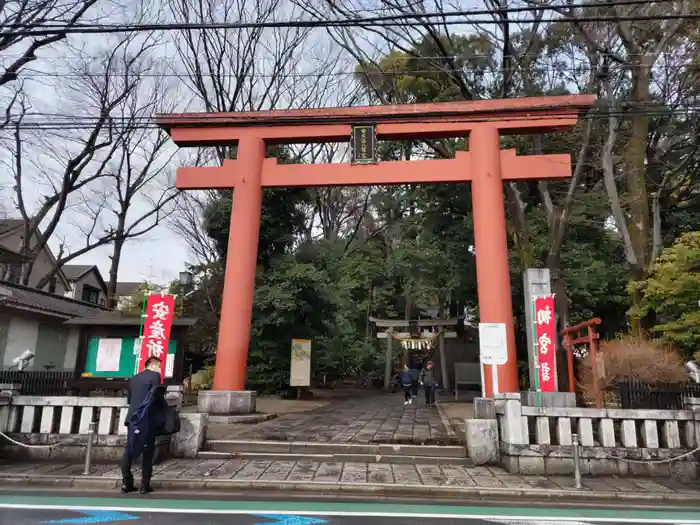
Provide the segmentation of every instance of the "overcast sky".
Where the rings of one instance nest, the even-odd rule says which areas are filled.
[[[31,112],[64,115],[97,114],[87,109],[81,91],[81,80],[70,76],[73,67],[81,61],[94,62],[98,73],[100,66],[95,57],[112,49],[109,42],[121,40],[126,35],[69,35],[68,42],[61,42],[49,48],[41,48],[37,54],[40,58],[23,70],[22,80]],[[186,243],[163,222],[145,236],[127,240],[122,254],[118,277],[120,281],[151,281],[164,284],[176,278],[188,260],[193,261]],[[60,134],[85,137],[88,132],[71,130],[57,132],[58,137],[41,136],[43,132],[27,130],[23,136],[24,159],[23,192],[29,214],[35,212],[44,196],[55,193],[50,185],[56,181],[75,144],[68,138],[62,141]],[[58,228],[48,242],[55,255],[63,241],[71,252],[82,246],[85,236],[75,224],[86,226],[91,222],[85,220],[74,199],[69,208],[62,216]],[[10,133],[5,132],[3,138],[7,143],[0,147],[0,160],[4,165],[0,172],[0,213],[12,218],[20,218],[17,208],[11,166],[13,145]],[[93,264],[98,266],[104,278],[108,278],[112,246],[107,244],[72,260],[68,264]],[[183,158],[177,156],[166,162],[178,148],[169,143],[162,165],[167,165],[168,171],[162,178],[171,177]],[[111,2],[98,2],[104,15],[113,23],[122,22],[122,17]],[[142,199],[136,201],[130,211],[131,221],[139,217],[152,208]],[[0,55],[3,66],[23,52],[23,46],[18,45]],[[151,189],[150,197],[159,196],[166,181],[157,181],[158,187]],[[172,54],[172,50],[162,45],[153,51],[164,56]],[[90,185],[90,191],[104,191],[109,198],[109,188]],[[143,88],[145,97],[153,87],[148,85],[149,78]],[[176,86],[170,93],[175,99],[180,95]],[[6,102],[9,90],[5,90],[0,96]],[[103,226],[113,222],[105,215]],[[166,82],[181,83],[175,78],[167,78]],[[155,76],[151,82],[160,81]]]
[[[91,64],[100,53],[110,49],[110,39],[120,39],[124,35],[69,35],[68,45],[64,42],[38,50],[39,59],[23,70],[24,87],[30,99],[32,112],[66,115],[88,114],[80,101],[81,91],[75,87],[76,80],[66,75],[76,61],[84,60]],[[185,242],[163,222],[147,235],[126,241],[120,264],[119,281],[152,281],[164,284],[176,278],[187,262],[195,262]],[[302,77],[328,61],[332,61],[341,83],[334,89],[322,89],[312,73],[307,80],[294,79],[296,88],[282,94],[275,107],[298,107],[297,97],[306,97],[310,89],[304,90],[304,82],[309,82],[311,91],[325,91],[316,102],[324,106],[344,105],[349,91],[346,83],[351,81],[355,63],[332,44],[324,30],[316,30],[297,53],[300,59],[295,61],[294,74]],[[56,149],[71,150],[70,140],[59,136],[32,143],[31,131],[27,131],[24,159],[26,163],[23,181],[25,197],[30,214],[37,209],[44,195],[52,194],[57,172],[62,173],[61,156],[47,150]],[[80,248],[84,235],[75,223],[85,226],[85,220],[74,202],[62,217],[58,229],[50,241],[50,247],[56,254],[62,242],[70,251]],[[13,202],[16,198],[12,176],[12,160],[7,148],[0,147],[0,159],[5,165],[0,171],[0,207],[10,218],[19,216]],[[167,82],[167,97],[178,101],[181,110],[201,111],[201,103],[192,102],[193,93],[185,88],[184,72],[181,68],[176,74],[153,80],[161,84]],[[96,264],[107,279],[112,246],[106,245],[73,260],[67,264]],[[171,46],[175,33],[165,33],[157,51],[165,68],[178,60],[178,52]],[[117,9],[117,3],[107,1],[98,3],[104,7],[104,15],[112,24],[128,20],[129,15]],[[377,54],[384,45],[379,38],[369,38],[361,44]],[[167,163],[169,170],[168,176],[172,177],[176,168],[186,162],[185,154],[175,157]],[[148,204],[142,201],[131,207],[132,220],[148,210]],[[265,76],[266,69],[273,66],[262,60],[256,67],[256,75]],[[460,7],[472,7],[481,3],[476,0],[465,0]],[[7,51],[0,58],[5,63],[13,57]],[[103,190],[105,200],[111,197],[109,191]],[[274,39],[261,47],[274,46]],[[140,0],[134,0],[134,5],[143,6]],[[290,10],[287,18],[297,18]],[[63,161],[71,156],[63,152]],[[162,16],[159,10],[153,17]],[[23,51],[18,47],[15,56]],[[0,93],[4,99],[8,93]],[[170,145],[170,153],[176,148]]]

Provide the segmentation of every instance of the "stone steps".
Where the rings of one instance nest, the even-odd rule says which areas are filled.
[[[455,446],[376,444],[315,443],[305,442],[257,441],[239,440],[208,440],[197,458],[204,459],[251,459],[287,461],[308,461],[332,463],[345,462],[407,464],[447,464],[469,466],[473,463],[466,455],[465,447]]]

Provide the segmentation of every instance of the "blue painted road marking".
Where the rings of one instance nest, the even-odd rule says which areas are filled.
[[[86,516],[77,518],[71,518],[59,520],[44,521],[45,524],[64,525],[84,525],[119,522],[119,521],[136,520],[140,519],[139,517],[115,511],[89,510],[77,511],[87,515]]]
[[[261,517],[270,520],[278,520],[273,522],[258,523],[254,525],[318,525],[328,523],[326,520],[322,520],[317,518],[294,515],[264,514],[256,514],[257,517]]]

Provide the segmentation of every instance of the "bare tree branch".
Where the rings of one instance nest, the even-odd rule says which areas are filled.
[[[112,120],[113,134],[117,148],[109,158],[101,181],[102,187],[98,190],[93,189],[93,198],[84,198],[83,217],[89,219],[89,227],[80,226],[85,236],[84,246],[57,259],[54,271],[77,257],[104,245],[112,244],[111,261],[107,286],[108,307],[113,307],[120,263],[124,246],[128,240],[144,236],[155,228],[173,212],[175,200],[180,196],[174,185],[174,179],[168,171],[169,164],[177,150],[171,146],[167,133],[143,125],[153,113],[173,111],[172,95],[162,78],[148,76],[154,69],[153,63],[149,61],[140,64],[129,63],[129,74],[141,79],[129,95],[115,109],[116,114]],[[43,282],[52,277],[50,272],[43,278]]]
[[[82,20],[90,8],[97,3],[97,0],[69,0],[65,2],[57,2],[53,0],[20,0],[15,2],[2,1],[0,11],[0,27],[6,28],[17,27],[28,29],[39,27],[45,28],[50,25],[71,26]],[[37,51],[66,38],[67,34],[63,32],[58,32],[52,35],[39,37],[9,35],[0,35],[0,53],[6,56],[8,51],[15,50],[20,53],[7,62],[0,72],[0,86],[16,81],[23,68],[33,61],[37,60]]]
[[[134,92],[140,80],[139,74],[135,72],[142,64],[155,43],[152,39],[138,39],[129,35],[103,50],[98,60],[98,74],[93,60],[74,65],[74,74],[79,78],[78,83],[68,86],[66,92],[58,94],[64,99],[74,95],[73,100],[84,112],[85,129],[58,131],[48,135],[37,132],[32,134],[24,130],[22,125],[28,114],[24,108],[15,124],[12,170],[14,181],[15,204],[24,223],[24,233],[20,252],[31,259],[23,268],[22,283],[29,284],[36,257],[44,250],[55,233],[66,210],[70,208],[78,193],[106,176],[110,160],[120,147],[120,135],[124,129],[115,124],[113,112]],[[32,175],[28,171],[37,171],[41,169],[47,190],[40,195],[34,207],[27,202],[28,195],[36,193],[36,184],[28,188],[26,183]],[[32,166],[24,150],[34,140],[48,161],[41,166]],[[40,287],[49,282],[44,277],[39,282]]]

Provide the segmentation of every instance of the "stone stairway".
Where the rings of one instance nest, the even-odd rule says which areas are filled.
[[[214,439],[205,441],[204,449],[197,456],[202,459],[232,459],[290,461],[307,461],[325,463],[374,463],[472,466],[471,462],[466,455],[466,447],[455,445],[438,446],[434,445],[387,444],[327,443],[292,441],[261,441],[234,439]]]
[[[227,460],[232,459],[270,461],[333,463],[383,463],[401,465],[470,465],[463,441],[439,407],[426,407],[420,401],[404,407],[402,396],[379,394],[373,396],[340,400],[303,413],[280,414],[278,418],[255,424],[212,424],[208,425],[205,445],[198,458],[212,460]]]

